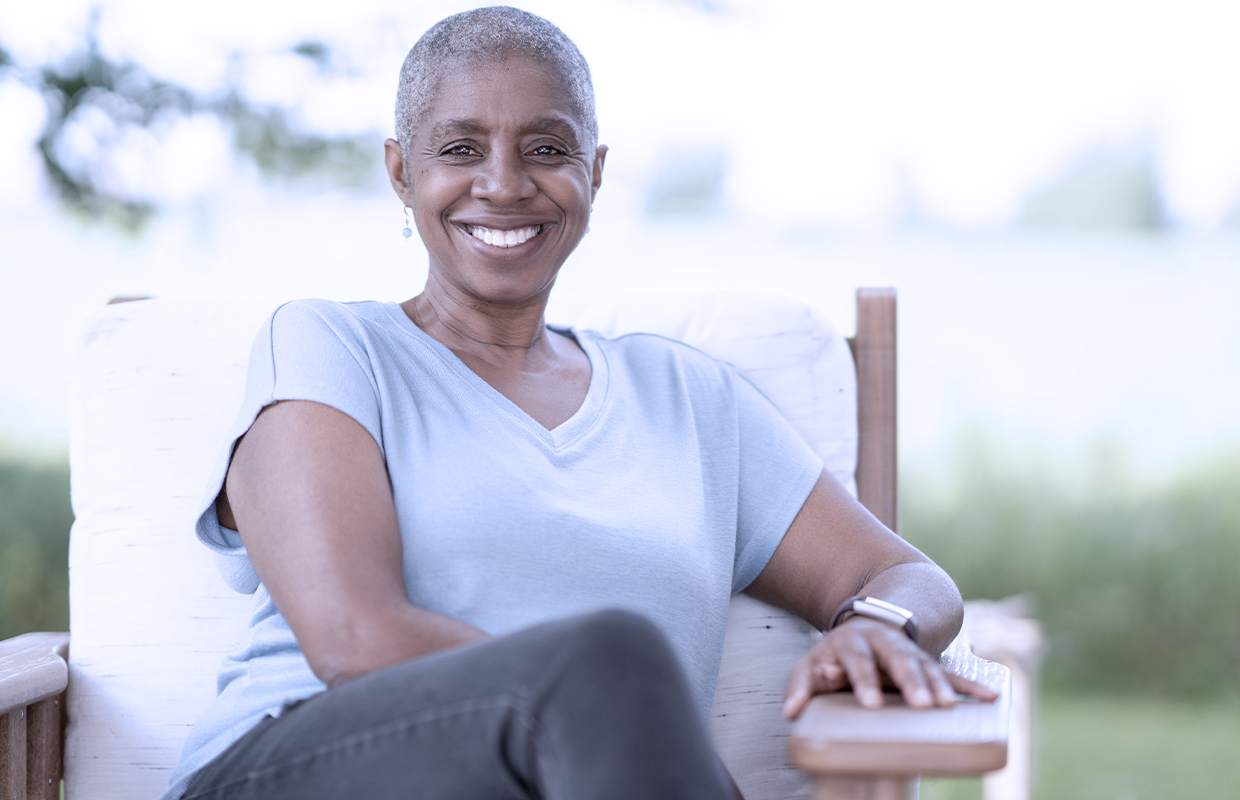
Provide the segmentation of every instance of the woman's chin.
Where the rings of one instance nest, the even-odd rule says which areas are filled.
[[[446,270],[441,266],[437,269],[432,265],[431,280],[471,300],[495,306],[519,307],[534,304],[545,303],[549,292],[554,284],[558,268],[550,269],[536,265],[528,265],[524,270],[518,265],[509,265],[505,268],[496,268],[493,264],[483,265],[474,265],[462,270],[458,269]]]
[[[555,238],[549,230],[519,244],[504,246],[490,245],[460,231],[452,259],[432,259],[431,270],[443,282],[479,300],[500,305],[519,305],[540,299],[544,301],[571,249],[561,253]]]

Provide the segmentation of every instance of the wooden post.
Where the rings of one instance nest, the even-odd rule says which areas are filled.
[[[897,475],[897,360],[896,291],[890,288],[862,288],[857,291],[857,333],[850,341],[857,370],[858,454],[856,477],[859,501],[881,522],[893,531],[899,531]]]
[[[4,756],[0,763],[0,800],[27,800],[26,750],[27,714],[25,706],[12,711],[0,718],[0,755]]]
[[[27,708],[26,775],[27,800],[58,800],[60,783],[63,773],[62,756],[63,752],[62,739],[63,723],[62,719],[65,694],[36,702]]]

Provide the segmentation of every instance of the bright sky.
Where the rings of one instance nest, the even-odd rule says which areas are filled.
[[[826,0],[536,0],[523,5],[554,20],[577,41],[594,68],[604,141],[613,146],[612,178],[631,189],[634,210],[652,174],[673,159],[722,150],[728,162],[726,196],[732,211],[785,224],[882,229],[914,212],[931,220],[970,228],[1010,222],[1025,197],[1083,155],[1103,147],[1152,155],[1172,219],[1189,229],[1209,230],[1240,207],[1240,103],[1235,103],[1235,79],[1240,73],[1240,5],[1222,0],[873,0],[863,3]],[[290,103],[313,128],[341,132],[389,128],[395,73],[408,46],[435,19],[473,5],[454,1],[256,2],[169,3],[156,0],[59,0],[0,5],[0,40],[22,63],[43,63],[77,47],[92,5],[101,8],[100,39],[107,54],[137,61],[157,75],[206,92],[223,86],[233,63],[244,64],[245,90],[253,99]],[[198,119],[163,132],[165,151],[133,166],[134,180],[164,200],[187,201],[221,179],[228,152],[212,119]],[[42,104],[11,80],[0,88],[0,167],[15,179],[0,189],[0,200],[21,203],[37,186],[28,148],[40,125]],[[344,74],[325,77],[287,48],[309,38],[331,45]]]

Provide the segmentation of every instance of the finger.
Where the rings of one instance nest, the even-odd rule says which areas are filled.
[[[831,692],[840,690],[848,686],[848,678],[845,670],[834,655],[830,657],[814,661],[811,671],[811,689],[814,693]]]
[[[979,700],[986,702],[992,702],[998,698],[998,693],[986,686],[970,679],[950,673],[945,673],[946,678],[957,692],[974,697]]]
[[[873,709],[881,708],[883,704],[881,686],[875,654],[865,639],[857,639],[859,645],[841,654],[841,663],[860,706]]]
[[[935,702],[925,672],[925,666],[918,652],[882,653],[882,666],[894,685],[901,693],[906,703],[912,708],[922,709],[931,707]]]
[[[929,684],[933,693],[936,706],[946,708],[954,707],[958,699],[957,693],[950,681],[946,672],[937,663],[929,662],[926,667],[926,672]]]
[[[812,695],[810,669],[807,665],[806,659],[802,659],[794,668],[789,678],[789,682],[785,694],[783,713],[786,719],[792,720],[799,716]]]
[[[941,673],[937,663],[901,633],[885,627],[879,637],[868,637],[878,666],[902,696],[909,708],[924,709],[934,707],[939,699],[931,669]],[[954,703],[955,693],[940,675],[946,690],[946,701]]]
[[[880,666],[890,679],[892,684],[900,691],[906,703],[912,708],[925,709],[935,705],[937,698],[934,692],[932,679],[928,673],[928,668],[938,666],[932,663],[927,655],[906,639],[900,638],[896,643],[887,638],[882,640],[876,651]],[[948,685],[948,691],[954,701],[954,693]]]
[[[791,673],[786,691],[783,712],[788,719],[796,719],[814,694],[839,690],[847,685],[847,680],[844,670],[835,659],[834,655],[819,648],[814,648],[798,663]]]

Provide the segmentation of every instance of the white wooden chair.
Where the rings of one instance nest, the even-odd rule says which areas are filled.
[[[214,694],[215,671],[245,625],[251,599],[230,591],[216,574],[208,551],[197,543],[191,528],[210,468],[240,400],[250,339],[274,303],[198,298],[129,301],[102,309],[84,327],[71,395],[70,452],[75,516],[70,552],[72,648],[67,634],[33,633],[0,643],[0,800],[53,800],[63,774],[67,800],[152,799],[162,791],[189,729]],[[950,711],[913,712],[891,697],[884,711],[862,711],[847,693],[818,699],[792,729],[779,714],[788,669],[819,634],[789,614],[741,595],[733,599],[711,726],[722,755],[749,800],[807,797],[916,797],[918,774],[978,774],[1002,767],[1007,756],[1011,695],[1008,669],[972,656],[962,636],[944,657],[949,666],[1001,691],[996,704],[965,703]],[[643,329],[681,339],[734,364],[780,408],[834,472],[887,526],[897,528],[895,397],[895,295],[891,290],[860,290],[857,335],[847,341],[801,302],[784,298],[709,294],[559,302],[548,314],[554,320],[612,334]]]

